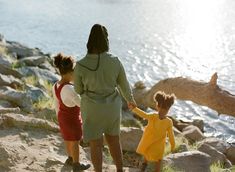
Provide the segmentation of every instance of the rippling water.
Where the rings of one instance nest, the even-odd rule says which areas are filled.
[[[219,85],[235,94],[235,0],[137,0],[55,0],[49,0],[45,1],[37,0],[0,0],[0,33],[4,34],[7,39],[18,41],[34,47],[38,47],[47,52],[58,52],[62,51],[68,54],[77,55],[79,59],[86,51],[85,46],[91,26],[95,23],[100,23],[106,25],[109,31],[111,50],[121,58],[127,71],[128,77],[132,83],[141,80],[150,86],[167,77],[186,76],[198,80],[208,81],[213,73],[217,70],[219,77]],[[214,136],[225,139],[230,142],[235,142],[235,119],[224,115],[219,116],[212,110],[205,107],[199,106],[191,102],[177,101],[176,105],[172,108],[171,113],[178,117],[187,119],[198,118],[205,119],[206,135],[210,136]]]

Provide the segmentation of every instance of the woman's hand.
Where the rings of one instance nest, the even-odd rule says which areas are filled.
[[[136,106],[137,108],[137,104],[134,102],[128,102],[127,104],[129,109],[131,110],[135,108]]]

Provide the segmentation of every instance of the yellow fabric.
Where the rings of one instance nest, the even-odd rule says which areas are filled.
[[[173,124],[171,118],[159,119],[159,115],[155,113],[151,114],[148,114],[138,108],[134,108],[132,111],[139,116],[143,118],[148,120],[148,123],[145,129],[142,137],[139,144],[136,152],[143,155],[146,159],[148,161],[157,161],[162,159],[163,157],[166,141],[166,136],[170,137],[169,138],[169,141],[171,145],[171,149],[172,151],[175,147],[175,142],[173,130]]]

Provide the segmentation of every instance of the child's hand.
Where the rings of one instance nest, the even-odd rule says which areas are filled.
[[[136,107],[137,107],[136,103],[134,102],[128,102],[127,105],[128,103],[128,108],[131,110],[135,108]]]

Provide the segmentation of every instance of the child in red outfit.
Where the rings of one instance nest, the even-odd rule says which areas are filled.
[[[74,60],[70,57],[65,56],[61,54],[59,54],[55,57],[54,62],[55,66],[58,68],[61,75],[61,80],[54,84],[53,89],[53,93],[55,101],[56,112],[58,117],[58,121],[60,129],[60,131],[65,142],[66,150],[67,150],[68,158],[64,164],[73,166],[73,172],[89,169],[90,165],[79,164],[79,142],[82,137],[82,121],[80,111],[80,98],[75,92],[71,83],[73,80]]]

